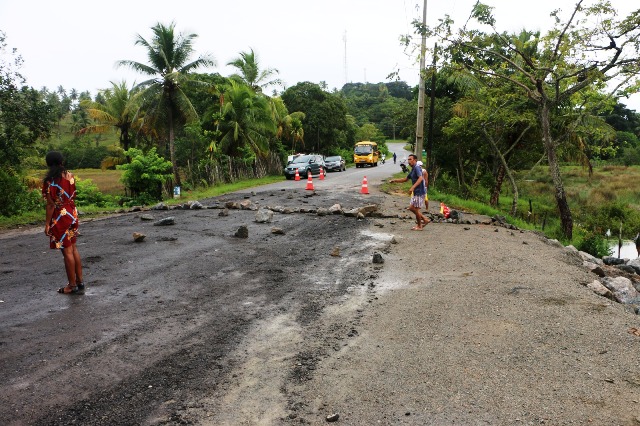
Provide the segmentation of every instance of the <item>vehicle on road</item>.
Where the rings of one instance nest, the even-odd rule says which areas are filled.
[[[337,171],[341,172],[346,170],[346,163],[344,159],[340,156],[329,156],[324,159],[325,165],[327,171]]]
[[[325,169],[325,165],[322,155],[310,154],[308,155],[302,155],[297,157],[285,167],[284,172],[286,179],[293,179],[297,169],[301,178],[305,179],[310,171],[312,175],[319,175],[321,167]]]
[[[356,167],[364,167],[365,165],[369,165],[373,167],[377,167],[380,153],[378,150],[377,143],[370,141],[362,141],[356,143],[354,147],[354,162],[356,165]]]

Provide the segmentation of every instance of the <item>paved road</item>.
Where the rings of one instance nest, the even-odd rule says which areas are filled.
[[[395,166],[391,157],[383,164],[379,163],[378,167],[370,167],[360,168],[350,167],[344,172],[329,172],[325,180],[320,180],[317,176],[312,179],[314,187],[319,190],[338,190],[348,192],[359,192],[364,178],[366,175],[370,191],[382,180],[388,178],[394,174],[401,171],[399,164],[401,159],[411,154],[403,149],[404,144],[398,143],[388,144],[390,152],[397,152],[398,160]],[[307,181],[306,177],[301,177],[301,181],[285,180],[283,176],[283,182],[272,184],[260,188],[263,190],[274,190],[298,188],[303,189],[306,187]]]

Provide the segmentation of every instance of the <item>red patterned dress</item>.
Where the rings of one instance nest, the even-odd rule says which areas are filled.
[[[76,243],[76,239],[79,224],[77,211],[74,200],[76,193],[75,180],[70,173],[70,180],[64,177],[51,179],[43,184],[42,192],[43,196],[47,202],[53,202],[55,207],[49,225],[50,249],[62,249],[71,246]]]

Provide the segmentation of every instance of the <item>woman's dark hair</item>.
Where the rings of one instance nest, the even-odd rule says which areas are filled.
[[[45,177],[44,180],[46,182],[56,178],[61,178],[63,173],[65,172],[64,161],[63,155],[57,151],[51,151],[45,156],[46,163],[49,168]]]

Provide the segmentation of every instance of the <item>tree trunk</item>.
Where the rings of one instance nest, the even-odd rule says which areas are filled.
[[[539,117],[541,126],[544,145],[546,150],[550,173],[555,189],[555,197],[560,214],[561,226],[563,234],[567,239],[571,240],[573,224],[572,215],[566,198],[557,157],[556,152],[556,148],[551,136],[550,128],[549,107],[547,101],[542,101],[539,110]]]
[[[500,163],[497,174],[494,187],[491,195],[490,202],[491,207],[497,207],[499,203],[499,199],[502,186],[505,174],[505,170],[504,166]]]
[[[169,140],[170,160],[171,160],[174,177],[174,182],[175,186],[181,186],[181,183],[175,155],[174,127],[173,118],[173,112],[170,107],[168,111],[169,115]]]
[[[464,165],[462,151],[460,145],[457,146],[458,167],[459,173],[458,171],[459,179],[459,184],[466,195],[467,192],[467,185],[465,180],[464,171]]]
[[[502,179],[504,178],[504,174],[506,174],[508,178],[512,188],[513,194],[512,205],[510,213],[513,216],[515,216],[517,212],[517,204],[519,195],[517,185],[509,167],[505,157],[499,149],[497,145],[494,140],[488,132],[483,127],[483,131],[489,140],[494,150],[498,156],[501,162],[501,166],[504,170]],[[500,186],[502,183],[500,181]],[[499,197],[499,191],[498,194]]]

